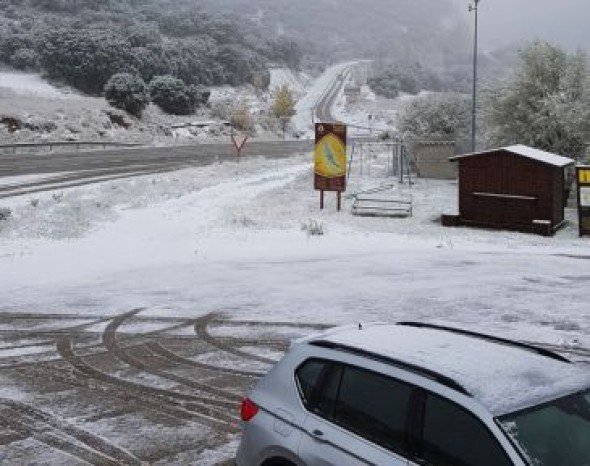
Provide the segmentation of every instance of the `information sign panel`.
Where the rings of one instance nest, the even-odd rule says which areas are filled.
[[[590,166],[578,166],[576,169],[577,174],[578,198],[579,226],[579,232],[580,236],[590,236]]]
[[[346,191],[347,156],[346,151],[346,144],[347,130],[345,125],[318,123],[316,126],[315,152],[314,156],[315,166],[315,176],[314,185],[316,190],[323,191],[331,191],[342,192]]]

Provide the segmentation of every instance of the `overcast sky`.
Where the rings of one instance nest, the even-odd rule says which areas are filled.
[[[480,29],[480,38],[484,47],[493,48],[504,45],[514,41],[540,38],[573,49],[582,48],[590,51],[590,0],[481,0],[479,7]],[[465,18],[473,23],[473,18],[467,11],[469,0],[455,0],[459,6],[464,12]]]

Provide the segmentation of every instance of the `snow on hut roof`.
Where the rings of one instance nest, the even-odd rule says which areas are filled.
[[[575,163],[572,159],[523,145],[514,145],[487,151],[456,156],[449,159],[455,161],[469,157],[490,154],[502,150],[547,164],[559,167],[565,167]]]

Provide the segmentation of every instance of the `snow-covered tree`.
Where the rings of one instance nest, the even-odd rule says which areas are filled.
[[[575,157],[583,153],[585,145],[590,138],[590,90],[586,56],[581,52],[570,54],[559,48],[540,41],[531,44],[521,52],[520,65],[515,77],[509,82],[494,89],[488,97],[485,105],[487,130],[489,134],[491,144],[498,145],[521,143],[552,152]]]
[[[120,73],[111,77],[105,86],[105,97],[109,104],[115,107],[126,111],[135,116],[140,117],[143,111],[149,103],[149,95],[147,87],[145,83],[140,77],[126,73]]]
[[[278,118],[283,118],[288,119],[292,117],[295,113],[295,104],[292,92],[287,85],[282,85],[278,90],[275,95],[272,109],[274,114]]]

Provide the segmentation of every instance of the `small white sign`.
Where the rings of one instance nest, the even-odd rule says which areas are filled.
[[[580,190],[580,206],[583,207],[590,207],[590,187],[581,187]]]

